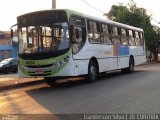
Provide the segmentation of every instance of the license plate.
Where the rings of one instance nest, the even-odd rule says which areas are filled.
[[[39,70],[34,72],[37,74],[43,74],[45,72],[41,70]]]

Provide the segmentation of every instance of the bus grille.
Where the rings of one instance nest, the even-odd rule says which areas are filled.
[[[50,67],[54,64],[51,64],[47,65],[43,65],[31,66],[27,65],[28,68],[41,68]]]

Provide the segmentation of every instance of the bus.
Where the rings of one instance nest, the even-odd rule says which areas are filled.
[[[20,77],[44,77],[44,80],[54,82],[57,77],[85,76],[87,77],[86,81],[92,82],[97,81],[99,73],[116,70],[120,70],[128,73],[133,72],[135,66],[143,63],[146,61],[145,48],[144,34],[143,29],[112,21],[100,19],[92,16],[88,15],[75,11],[67,9],[52,9],[50,10],[37,11],[25,14],[17,17],[17,23],[18,39],[19,47],[18,54],[19,64],[18,68]]]

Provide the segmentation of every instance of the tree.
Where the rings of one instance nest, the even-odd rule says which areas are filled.
[[[108,18],[109,19],[114,21],[119,22],[133,26],[142,28],[144,31],[145,37],[146,49],[150,51],[154,54],[154,59],[157,60],[158,56],[157,44],[157,40],[159,40],[160,38],[160,29],[159,29],[151,24],[151,16],[147,15],[146,9],[142,8],[138,8],[135,3],[134,0],[130,0],[130,3],[126,6],[122,5],[124,4],[117,5],[113,5],[110,10],[109,13],[105,14]]]

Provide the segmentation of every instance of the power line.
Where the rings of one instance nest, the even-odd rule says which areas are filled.
[[[159,24],[160,24],[160,22],[153,18],[150,18],[153,20]]]
[[[103,11],[90,4],[84,0],[81,0],[81,1],[89,6],[94,9],[104,14],[105,14],[107,13]]]

